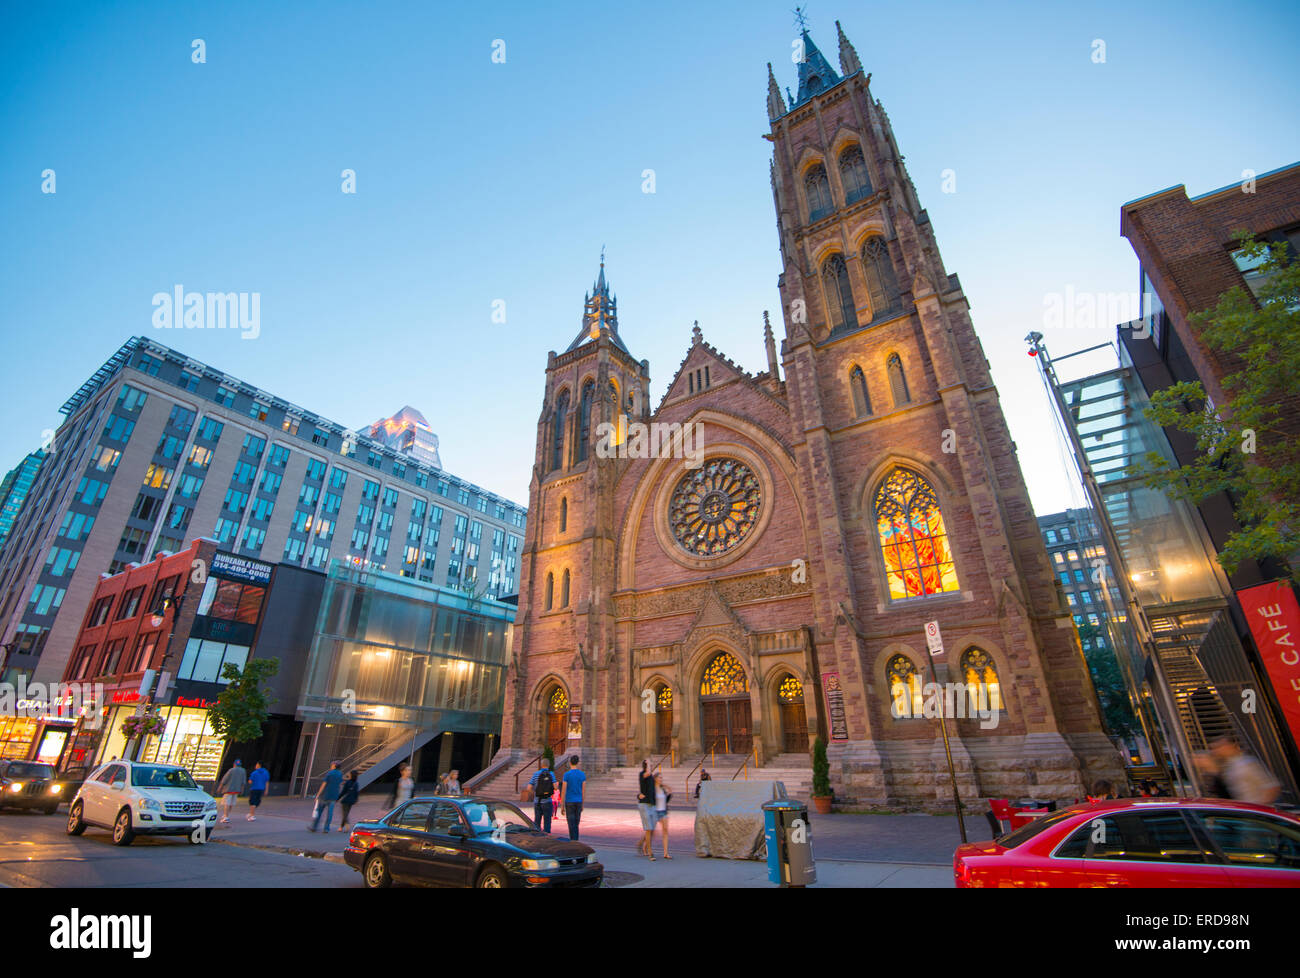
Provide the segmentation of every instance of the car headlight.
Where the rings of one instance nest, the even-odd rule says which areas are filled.
[[[14,793],[19,793],[22,791],[23,785],[21,782],[13,782],[10,786],[10,791]]]
[[[522,868],[526,870],[538,871],[541,870],[554,870],[559,868],[559,862],[555,859],[545,858],[547,859],[525,859],[521,861]]]
[[[586,864],[593,864],[597,862],[596,854],[594,852],[589,854],[586,858]]]
[[[160,802],[156,799],[150,798],[144,798],[140,800],[139,806],[141,810],[154,811],[161,811],[162,807]]]
[[[56,795],[60,794],[62,789],[62,785],[58,784],[53,784],[50,788],[50,793]]]
[[[207,812],[216,811],[218,806],[216,800],[209,800],[204,807],[204,811]]]

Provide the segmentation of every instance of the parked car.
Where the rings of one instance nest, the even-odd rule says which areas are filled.
[[[81,835],[89,824],[110,829],[114,845],[129,846],[137,834],[185,834],[191,843],[204,843],[217,822],[217,801],[199,787],[184,768],[173,765],[116,760],[100,766],[84,781],[70,805],[67,831],[68,835]]]
[[[16,760],[0,761],[0,808],[9,807],[41,810],[47,814],[55,813],[62,798],[63,786],[56,781],[56,775],[53,767],[45,763]]]
[[[367,888],[381,888],[396,883],[487,888],[526,887],[599,887],[605,872],[589,846],[542,832],[514,804],[472,796],[440,796],[415,798],[376,821],[359,822],[354,826],[344,855],[346,863],[361,872]]]
[[[1050,813],[995,840],[962,845],[955,850],[953,866],[957,887],[1300,887],[1300,820],[1268,807],[1217,799],[1134,798],[1093,802]]]

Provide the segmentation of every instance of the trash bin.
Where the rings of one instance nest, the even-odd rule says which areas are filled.
[[[806,805],[794,799],[780,799],[763,804],[769,881],[782,887],[803,887],[816,881],[815,863],[812,852],[810,823]]]

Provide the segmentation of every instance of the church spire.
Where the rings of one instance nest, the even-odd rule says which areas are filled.
[[[594,283],[592,292],[584,297],[584,307],[581,331],[568,347],[569,352],[588,342],[598,339],[603,335],[609,336],[617,346],[627,352],[625,347],[618,335],[617,300],[611,289],[605,274],[604,248],[602,247],[598,276]]]
[[[786,107],[773,73],[772,65],[769,61],[767,65],[768,73],[768,83],[767,106],[769,121],[774,121],[786,114]]]
[[[844,33],[838,20],[835,23],[837,31],[839,47],[839,59],[841,70],[846,78],[862,69],[862,65],[853,46]]]
[[[841,80],[812,40],[805,28],[801,32],[803,60],[798,63],[798,89],[794,105],[801,104],[814,96],[838,84]]]

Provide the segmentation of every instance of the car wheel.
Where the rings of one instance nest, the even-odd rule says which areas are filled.
[[[131,822],[131,814],[129,808],[123,808],[119,813],[113,827],[112,836],[113,844],[119,846],[129,846],[133,841],[135,836]]]
[[[363,869],[363,878],[367,888],[386,888],[391,886],[392,880],[387,864],[386,857],[381,853],[374,853],[365,863]]]
[[[66,829],[67,835],[79,836],[85,831],[86,825],[82,817],[82,813],[83,807],[81,802],[77,801],[72,806],[70,810]]]
[[[499,866],[493,865],[486,868],[477,879],[476,886],[480,888],[506,888],[508,880],[505,871]]]

